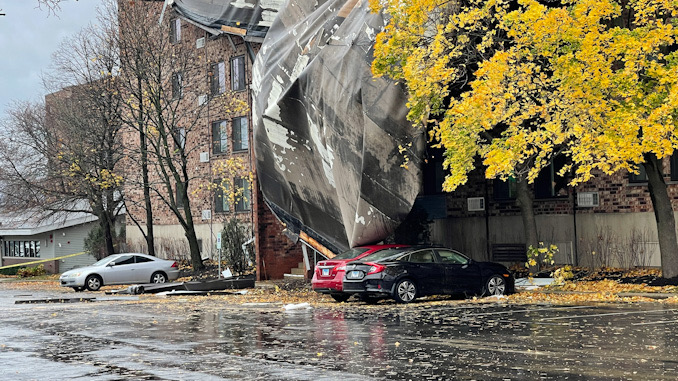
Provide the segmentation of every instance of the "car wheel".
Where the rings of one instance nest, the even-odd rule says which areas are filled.
[[[80,292],[84,291],[84,287],[73,287],[74,291],[76,292]]]
[[[160,272],[157,272],[152,274],[150,283],[166,283],[167,281],[167,277],[164,273]]]
[[[483,291],[483,296],[498,296],[505,295],[507,286],[505,279],[501,275],[495,274],[490,276],[486,282]]]
[[[351,294],[339,293],[330,294],[330,296],[337,302],[345,302],[350,298]]]
[[[97,275],[90,275],[86,278],[85,282],[86,288],[90,291],[95,291],[99,290],[102,285],[102,279]]]
[[[399,281],[396,285],[393,296],[396,301],[400,303],[408,303],[413,301],[417,296],[417,288],[413,281],[409,279],[404,279]]]

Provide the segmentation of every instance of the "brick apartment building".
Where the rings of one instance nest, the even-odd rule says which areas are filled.
[[[201,181],[192,181],[188,191],[195,228],[203,258],[216,258],[216,238],[226,220],[236,217],[248,227],[255,242],[257,279],[279,279],[303,262],[301,245],[291,241],[281,233],[284,228],[267,207],[258,189],[251,142],[252,131],[250,85],[253,60],[263,38],[242,36],[236,28],[227,32],[205,27],[180,16],[168,8],[163,18],[168,25],[166,38],[174,45],[190,52],[200,69],[189,76],[173,75],[171,81],[173,89],[197,94],[197,98],[186,94],[180,101],[179,107],[193,107],[189,102],[204,104],[197,126],[185,138],[185,150],[189,156],[189,176]],[[155,247],[158,256],[188,256],[188,246],[183,229],[167,206],[156,198],[153,202]],[[219,190],[201,191],[196,188],[207,181],[214,182],[213,169],[231,158],[240,158],[254,175],[234,178],[235,186],[244,188],[243,197],[232,202]],[[127,227],[127,240],[131,249],[144,250],[145,242],[139,228],[128,218]],[[143,195],[138,185],[127,185],[126,195],[141,204]],[[145,210],[131,205],[127,211],[145,227]],[[159,20],[163,2],[136,2],[152,9]],[[250,107],[243,111],[233,110],[231,97],[247,103]],[[128,139],[134,139],[134,132],[130,132]]]
[[[279,279],[304,260],[300,244],[295,244],[282,234],[283,227],[266,205],[257,184],[255,162],[250,144],[252,133],[251,106],[246,113],[236,114],[226,111],[219,98],[219,89],[230,89],[235,96],[251,104],[250,82],[253,61],[263,38],[244,36],[232,28],[213,30],[169,12],[165,16],[173,42],[190,46],[196,59],[203,62],[203,73],[184,84],[211,98],[204,117],[200,120],[201,132],[188,139],[185,144],[199,148],[191,151],[192,169],[197,177],[208,177],[213,166],[232,157],[244,158],[255,175],[246,202],[225,206],[217,198],[189,192],[197,234],[201,242],[203,257],[214,256],[215,237],[225,219],[234,216],[251,225],[257,253],[257,275],[259,279]],[[567,187],[567,180],[556,175],[561,164],[557,161],[542,173],[533,186],[539,239],[547,244],[555,244],[560,248],[555,258],[558,264],[634,266],[656,266],[660,264],[656,226],[646,182],[643,175],[616,174],[612,176],[601,175],[575,188]],[[492,260],[510,263],[523,261],[525,251],[521,217],[515,199],[515,184],[510,181],[485,180],[479,171],[471,174],[467,185],[450,194],[441,192],[443,173],[440,151],[431,155],[424,169],[423,192],[415,205],[424,208],[433,220],[431,239],[433,243],[455,248],[479,260]],[[156,203],[154,227],[160,256],[163,248],[180,247],[185,240],[182,229],[168,210]],[[678,203],[678,160],[668,157],[664,163],[667,183],[675,208]],[[128,222],[128,241],[141,240],[141,235],[136,227]],[[159,18],[162,2],[150,2],[156,9]],[[129,212],[139,216],[141,211],[130,208]],[[139,190],[131,190],[126,193],[140,195]]]
[[[584,266],[661,266],[656,224],[647,184],[647,178],[642,168],[640,174],[618,173],[611,176],[600,174],[588,182],[574,188],[567,186],[567,180],[557,175],[562,163],[557,159],[542,172],[532,185],[539,240],[547,245],[556,244],[560,250],[554,257],[557,264],[572,264]],[[491,260],[513,263],[524,261],[524,253],[510,248],[524,246],[523,228],[520,211],[515,199],[515,183],[511,181],[485,180],[479,170],[470,173],[468,184],[449,194],[442,193],[441,187],[443,175],[439,159],[430,161],[425,170],[424,195],[419,197],[416,204],[428,211],[433,220],[431,237],[433,242],[451,247],[467,253],[478,260]],[[678,207],[678,155],[664,159],[664,177],[674,210]]]

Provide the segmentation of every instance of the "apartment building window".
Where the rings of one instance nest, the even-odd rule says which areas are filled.
[[[236,212],[249,211],[251,208],[251,187],[249,179],[245,177],[234,178],[234,183],[237,188],[242,190],[240,194],[236,199],[235,208]]]
[[[234,91],[238,91],[245,90],[245,56],[234,57],[231,61],[231,89]]]
[[[230,191],[230,184],[223,180],[218,180],[214,182],[215,186],[214,199],[215,208],[215,212],[226,212],[230,211],[230,199],[229,195]]]
[[[227,122],[224,120],[212,122],[213,149],[213,154],[220,154],[228,152],[228,145]]]
[[[170,41],[172,44],[176,44],[180,42],[181,40],[181,20],[178,18],[174,18],[170,20]]]
[[[638,165],[638,172],[637,174],[629,172],[629,183],[644,183],[648,182],[647,175],[645,168],[643,164],[639,164],[641,165]],[[673,170],[672,172],[672,179],[673,177]]]
[[[233,151],[240,151],[249,149],[248,134],[248,117],[238,117],[233,119]]]
[[[498,179],[493,180],[493,196],[495,200],[512,200],[516,198],[516,182],[515,178],[511,177],[505,181]]]
[[[3,241],[3,251],[2,255],[6,257],[33,257],[35,258],[40,257],[40,241],[15,241],[10,240],[6,241]]]
[[[568,181],[567,177],[560,176],[558,173],[566,163],[567,159],[562,156],[556,156],[549,165],[542,169],[542,170],[534,182],[534,194],[536,199],[542,199],[564,197],[568,195],[567,185]]]
[[[226,91],[225,76],[225,64],[224,61],[212,64],[211,63],[209,73],[210,91],[213,96],[217,95],[222,94]]]
[[[172,74],[172,95],[173,99],[179,99],[179,98],[183,97],[183,73],[179,72],[177,72]]]
[[[184,206],[184,200],[182,195],[183,193],[184,184],[182,182],[178,182],[176,185],[176,195],[175,193],[176,207],[179,208],[183,208]]]
[[[671,175],[670,177],[671,181],[678,181],[678,153],[674,152],[670,158],[670,167]]]
[[[174,129],[174,134],[173,138],[175,142],[175,144],[182,149],[184,149],[186,144],[186,129],[182,127],[177,127],[179,128]]]

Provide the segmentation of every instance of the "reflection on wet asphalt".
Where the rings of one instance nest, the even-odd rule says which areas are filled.
[[[3,290],[0,294],[0,362],[4,378],[15,380],[60,380],[64,379],[103,380],[338,380],[392,379],[405,380],[471,379],[484,380],[678,380],[678,341],[676,335],[678,308],[654,304],[638,305],[607,304],[592,306],[521,306],[492,303],[479,305],[453,301],[441,304],[424,302],[405,307],[392,304],[370,308],[357,302],[330,308],[303,309],[284,312],[280,306],[262,305],[223,305],[178,298],[168,303],[141,303],[116,300],[101,302],[60,304],[14,304],[17,292]]]

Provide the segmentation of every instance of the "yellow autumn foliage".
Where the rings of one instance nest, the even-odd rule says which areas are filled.
[[[555,155],[567,155],[573,164],[562,171],[573,170],[571,185],[586,181],[598,171],[609,174],[622,170],[636,172],[649,152],[660,158],[671,155],[678,144],[676,117],[678,110],[678,55],[676,51],[678,3],[664,0],[633,0],[622,4],[609,0],[568,0],[559,5],[545,6],[534,0],[511,2],[502,0],[445,2],[430,0],[371,0],[371,9],[383,11],[390,21],[377,38],[372,69],[375,76],[387,75],[407,85],[409,118],[415,125],[431,127],[431,140],[446,150],[444,167],[450,171],[443,188],[449,192],[467,181],[467,173],[475,168],[474,157],[483,159],[487,178],[507,178],[519,172],[532,181]]]

